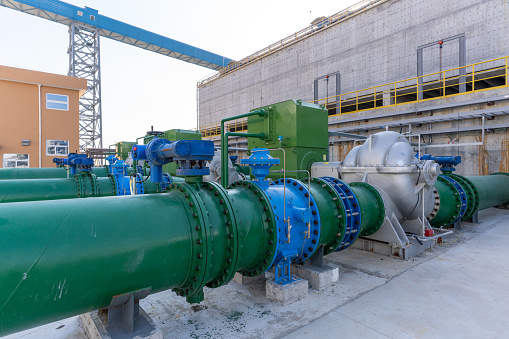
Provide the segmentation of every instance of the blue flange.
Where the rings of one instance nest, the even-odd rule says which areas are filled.
[[[339,247],[334,251],[340,251],[345,249],[352,245],[356,240],[359,237],[361,224],[361,213],[359,201],[350,187],[346,183],[339,179],[331,177],[323,177],[320,178],[330,183],[339,194],[345,207],[346,225],[345,233]]]
[[[455,180],[452,178],[448,176],[442,175],[439,176],[451,183],[458,191],[460,195],[460,199],[461,203],[460,212],[456,218],[452,223],[453,224],[460,220],[461,220],[466,212],[467,206],[467,195],[465,191],[461,185]]]

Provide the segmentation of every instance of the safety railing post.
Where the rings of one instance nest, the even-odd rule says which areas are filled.
[[[397,102],[397,90],[396,81],[394,84],[394,103],[396,106]]]
[[[441,77],[442,79],[442,96],[445,97],[445,71],[442,71]],[[459,83],[458,85],[460,85]]]
[[[475,90],[475,65],[476,64],[472,65],[472,92],[476,91]]]
[[[505,60],[505,78],[506,86],[509,86],[509,81],[508,76],[509,72],[508,65],[508,61],[509,57],[506,57]]]

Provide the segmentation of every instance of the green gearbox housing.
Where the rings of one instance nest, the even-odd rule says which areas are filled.
[[[304,172],[290,172],[292,171],[305,170],[310,171],[312,163],[326,161],[328,150],[328,111],[321,106],[304,102],[300,100],[289,100],[251,110],[255,111],[264,110],[269,113],[262,117],[256,115],[248,117],[248,133],[256,134],[261,133],[265,134],[265,139],[248,138],[248,150],[255,148],[284,149],[285,157],[284,165],[287,172],[286,176],[301,179],[307,179],[308,174]],[[273,167],[273,169],[283,169],[283,152],[274,150],[270,154],[281,159],[280,167]],[[274,179],[279,178],[281,174],[273,173],[267,177]]]

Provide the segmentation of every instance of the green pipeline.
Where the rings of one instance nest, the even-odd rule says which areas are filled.
[[[47,200],[52,200],[95,197],[100,197],[113,196],[117,195],[117,182],[113,176],[102,177],[98,177],[93,174],[82,173],[68,179],[48,179],[0,180],[0,203],[21,202]],[[149,180],[144,180],[144,194],[160,193],[161,189],[159,183],[153,183]]]
[[[214,183],[176,183],[169,186],[167,193],[121,197],[104,197],[93,199],[73,199],[57,201],[23,202],[12,204],[0,204],[0,283],[0,336],[13,332],[108,306],[114,296],[147,288],[153,293],[171,288],[179,295],[186,296],[189,302],[203,301],[203,286],[218,287],[229,282],[238,270],[246,274],[261,274],[273,257],[275,248],[274,215],[257,198],[257,194],[243,187],[226,191]]]
[[[11,204],[0,204],[0,335],[6,334],[97,309],[108,307],[114,296],[141,290],[156,292],[171,288],[177,295],[186,297],[188,302],[197,303],[203,301],[203,287],[215,288],[227,284],[237,271],[246,276],[255,276],[263,273],[270,267],[275,256],[278,241],[276,227],[277,219],[268,196],[246,180],[234,188],[226,189],[215,183],[189,182],[175,182],[169,185],[165,193],[122,197],[102,197],[94,199],[72,199],[56,201],[22,202]],[[319,208],[323,231],[320,241],[324,246],[331,245],[335,249],[344,233],[344,220],[347,213],[339,195],[321,179],[314,179],[310,187]],[[360,205],[375,216],[365,216],[360,232],[375,232],[383,218],[383,204],[372,187],[367,184],[351,184]]]
[[[62,167],[56,168],[4,168],[0,169],[0,180],[10,180],[33,179],[39,179],[62,178],[68,178],[68,171]],[[110,174],[106,167],[92,167],[92,173],[99,177],[106,177]]]
[[[321,226],[319,244],[324,247],[324,254],[328,254],[334,251],[338,248],[345,233],[346,223],[346,215],[353,212],[346,209],[341,197],[331,184],[324,180],[319,178],[311,178],[311,184],[310,191],[317,204],[321,220]],[[358,183],[356,182],[349,185],[358,200],[361,211],[361,223],[360,232],[353,235],[352,243],[360,236],[367,236],[376,232],[381,226],[385,217],[385,209],[382,198],[376,189],[372,186],[366,183]]]
[[[447,175],[456,181],[464,191],[466,196],[466,212],[461,220],[466,220],[470,218],[477,212],[481,210],[499,205],[505,204],[509,202],[509,190],[505,189],[509,186],[509,174],[503,173],[495,173],[491,175],[483,176],[473,176],[465,177],[460,175],[447,173]],[[430,224],[435,227],[446,226],[451,225],[460,212],[461,206],[460,193],[457,188],[446,180],[441,180],[440,176],[435,185],[440,199],[438,209],[433,212],[430,219]]]

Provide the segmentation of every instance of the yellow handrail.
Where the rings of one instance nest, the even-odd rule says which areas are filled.
[[[339,108],[339,113],[330,116],[330,117],[386,107],[390,107],[409,103],[425,101],[447,96],[452,96],[509,86],[509,56],[505,56],[464,66],[407,79],[332,96],[312,101],[310,103],[326,104],[328,108]],[[207,138],[221,135],[219,123],[200,126],[201,135]],[[476,81],[505,77],[504,85],[494,86],[484,89],[476,89]],[[247,118],[230,122],[226,125],[226,129],[239,132],[247,130]],[[461,85],[470,86],[471,89],[461,93],[448,94],[447,90]],[[440,93],[428,99],[423,97],[433,91],[437,91]],[[370,104],[374,107],[360,109],[362,104]],[[488,73],[502,71],[502,74],[493,75]],[[388,104],[384,104],[384,100],[389,100]],[[463,75],[460,70],[464,70]]]

